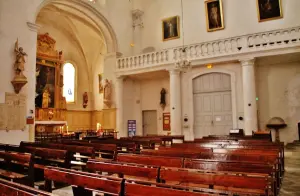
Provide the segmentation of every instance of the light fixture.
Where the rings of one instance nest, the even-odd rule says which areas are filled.
[[[208,64],[205,66],[209,69],[210,69],[214,66],[212,64]]]
[[[181,50],[180,49],[181,54],[178,61],[175,64],[175,68],[180,70],[184,72],[188,71],[191,67],[191,62],[188,58],[187,56],[186,49],[187,49],[184,44],[184,27],[183,22],[184,20],[183,16],[184,18],[183,11],[183,0],[181,0],[181,4],[182,18],[182,34],[183,44]]]

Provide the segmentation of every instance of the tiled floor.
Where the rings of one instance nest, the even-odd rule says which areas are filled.
[[[298,144],[290,145],[286,148],[285,153],[285,167],[286,171],[284,177],[282,186],[280,192],[280,196],[300,196],[300,143]]]

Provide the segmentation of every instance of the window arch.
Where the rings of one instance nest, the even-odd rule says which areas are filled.
[[[63,90],[63,95],[68,103],[74,103],[75,101],[75,77],[76,71],[74,65],[68,62],[63,65],[63,85],[64,83]]]

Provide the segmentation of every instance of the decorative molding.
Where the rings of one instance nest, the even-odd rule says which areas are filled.
[[[133,25],[133,29],[135,29],[137,27],[143,28],[144,26],[143,22],[142,17],[144,13],[144,12],[138,9],[134,9],[136,10],[132,10],[132,15]]]
[[[247,58],[239,60],[241,62],[242,66],[253,66],[255,63],[255,58]]]
[[[29,29],[30,30],[35,32],[39,32],[38,31],[41,27],[42,26],[35,23],[27,22],[27,25]]]

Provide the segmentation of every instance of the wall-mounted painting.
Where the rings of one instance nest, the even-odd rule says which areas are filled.
[[[207,31],[209,32],[224,29],[223,11],[222,6],[222,0],[208,0],[206,1],[205,2],[206,17]]]
[[[176,39],[180,38],[180,35],[179,16],[174,16],[172,17],[163,19],[162,22],[162,31],[163,41],[172,40],[172,39]]]
[[[283,17],[282,13],[282,9],[281,0],[257,0],[257,6],[258,18],[259,22],[260,22],[277,19]]]
[[[103,83],[102,79],[103,81],[102,74],[99,74],[98,76],[99,88],[99,92],[100,94],[103,93],[104,88],[103,87]]]
[[[46,90],[47,92],[49,97],[48,98],[48,103],[46,108],[54,108],[55,104],[55,67],[53,66],[48,66],[40,64],[37,64],[36,67],[36,96],[35,103],[36,107],[41,108],[42,108],[42,104],[43,96],[45,93]]]

